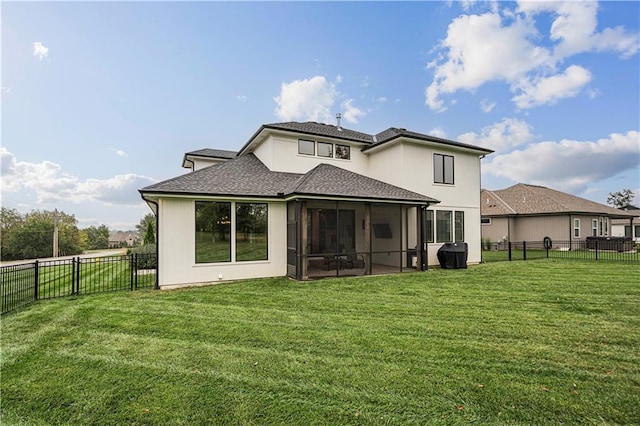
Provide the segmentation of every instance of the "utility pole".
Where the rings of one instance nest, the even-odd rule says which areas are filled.
[[[53,258],[58,257],[58,214],[57,209],[55,209],[54,214],[54,223],[53,244]]]

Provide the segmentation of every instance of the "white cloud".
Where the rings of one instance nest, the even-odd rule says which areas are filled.
[[[441,138],[445,139],[447,138],[446,133],[441,127],[437,127],[432,129],[427,133],[430,135]]]
[[[623,27],[605,28],[597,33],[597,2],[559,2],[551,1],[546,2],[521,2],[514,11],[507,7],[479,15],[460,15],[449,24],[446,36],[436,49],[438,57],[426,66],[434,71],[433,81],[425,90],[425,104],[434,111],[443,111],[447,109],[443,98],[460,90],[472,92],[487,82],[499,81],[506,82],[515,95],[513,99],[520,108],[529,108],[563,98],[577,95],[591,78],[590,72],[585,68],[569,64],[564,74],[557,74],[556,66],[576,54],[593,51],[612,51],[626,59],[638,52],[640,35],[627,32]],[[552,22],[548,30],[549,47],[545,47],[546,39],[536,28],[536,18],[541,24],[551,17]],[[554,92],[549,90],[551,86],[558,90]]]
[[[109,149],[114,152],[117,156],[122,157],[124,158],[128,156],[128,155],[125,151],[117,149],[111,148]]]
[[[33,43],[33,56],[37,57],[40,61],[41,60],[45,58],[48,57],[48,53],[49,49],[42,44],[42,42],[38,41]]]
[[[358,123],[358,118],[367,115],[364,111],[353,105],[354,99],[346,99],[339,91],[336,85],[343,79],[339,75],[335,82],[328,81],[324,76],[315,76],[309,79],[295,80],[289,83],[282,83],[280,95],[274,98],[277,105],[275,113],[278,118],[285,121],[312,121],[330,123],[334,122],[335,109],[337,103],[342,99],[341,106],[345,120],[351,123]]]
[[[557,1],[537,2],[526,1],[519,3],[518,10],[530,17],[543,13],[549,13],[555,18],[552,23],[549,32],[551,40],[557,41],[554,51],[554,56],[559,60],[578,53],[593,51],[611,51],[619,53],[623,58],[627,58],[635,54],[639,48],[638,42],[640,38],[638,34],[628,33],[623,27],[607,28],[597,33],[597,15],[599,6],[597,1],[571,1],[561,2]]]
[[[492,102],[487,99],[483,99],[480,104],[480,106],[483,112],[488,113],[492,111],[496,104],[494,103],[496,102]]]
[[[49,203],[61,201],[69,201],[75,203],[91,201],[97,201],[109,205],[136,205],[142,202],[137,190],[156,181],[147,177],[134,174],[117,175],[107,179],[87,179],[83,180],[76,176],[63,172],[60,165],[50,161],[44,161],[37,163],[18,161],[15,156],[4,148],[0,146],[1,172],[1,182],[3,192],[16,192],[31,190],[35,192],[38,203]]]
[[[640,153],[640,132],[630,131],[625,134],[615,133],[606,138],[595,141],[581,141],[563,140],[559,142],[549,141],[530,145],[523,149],[495,157],[487,164],[483,164],[483,172],[494,176],[507,178],[515,182],[523,182],[548,186],[572,193],[580,193],[586,190],[588,184],[616,176],[637,166]]]
[[[358,117],[363,117],[361,116],[367,115],[363,111],[356,107],[352,105],[354,99],[347,99],[342,104],[342,108],[344,112],[342,116],[347,122],[352,123],[358,123]]]
[[[500,15],[496,13],[486,13],[482,15],[463,15],[453,20],[448,29],[447,36],[441,43],[441,48],[445,51],[444,55],[428,64],[428,68],[434,68],[434,80],[426,90],[426,104],[433,110],[446,110],[440,96],[453,93],[460,89],[472,91],[489,81],[516,81],[532,69],[548,67],[552,65],[550,54],[546,49],[533,45],[529,40],[537,34],[532,23],[525,19],[517,18],[512,25],[504,26]]]
[[[335,102],[338,96],[338,92],[334,83],[328,82],[324,76],[315,76],[309,79],[299,80],[295,80],[289,83],[282,83],[280,95],[274,99],[277,104],[276,115],[281,119],[287,121],[309,121],[327,122],[332,119],[333,115],[331,109]]]
[[[500,122],[484,127],[479,134],[472,132],[461,134],[456,138],[461,142],[476,145],[491,149],[495,151],[504,151],[529,142],[533,139],[532,129],[527,123],[521,120],[509,118],[505,118]]]
[[[239,102],[246,102],[247,100],[247,96],[243,95],[237,95],[236,98]]]
[[[533,81],[524,80],[520,88],[521,94],[513,97],[512,99],[518,108],[525,109],[540,105],[556,103],[560,99],[564,98],[575,97],[581,90],[581,89],[591,81],[591,73],[585,68],[575,65],[571,65],[563,73],[544,78],[540,78]]]

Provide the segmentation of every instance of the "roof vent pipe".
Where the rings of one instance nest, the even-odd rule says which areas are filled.
[[[341,113],[337,113],[336,115],[337,125],[337,127],[336,125],[338,131],[342,131],[340,120],[341,120]]]

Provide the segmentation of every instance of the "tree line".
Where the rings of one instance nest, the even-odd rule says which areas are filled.
[[[33,211],[22,215],[16,210],[2,207],[0,213],[0,259],[4,261],[53,257],[54,229],[57,225],[58,233],[58,256],[67,256],[80,254],[87,250],[105,249],[109,248],[109,239],[110,231],[106,225],[92,226],[82,229],[78,229],[76,216],[63,212],[53,211]],[[155,218],[152,213],[143,218],[137,226],[138,235],[143,236],[147,239],[155,237]]]

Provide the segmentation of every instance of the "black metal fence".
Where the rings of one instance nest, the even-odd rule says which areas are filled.
[[[37,300],[110,291],[127,290],[131,291],[146,288],[157,288],[157,254],[133,254],[118,256],[87,258],[74,257],[70,259],[38,261],[0,267],[0,284],[1,314],[6,313]]]
[[[640,254],[634,242],[624,241],[614,242],[610,240],[604,241],[593,240],[585,241],[555,241],[547,240],[542,241],[502,242],[487,244],[483,244],[482,257],[483,262],[507,261],[516,260],[529,260],[553,258],[605,261],[640,262]]]

